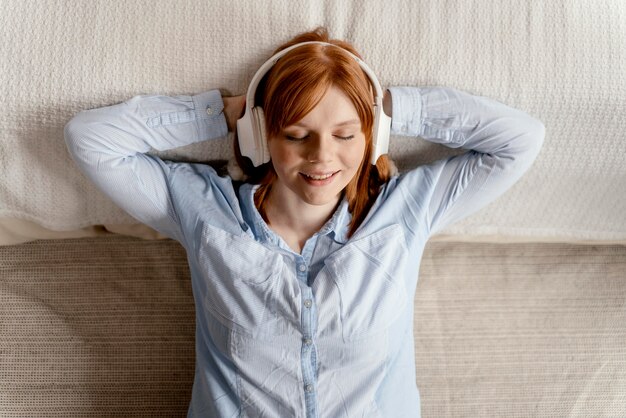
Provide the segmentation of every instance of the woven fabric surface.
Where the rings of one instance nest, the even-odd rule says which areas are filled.
[[[425,249],[415,301],[415,332],[417,383],[422,395],[423,417],[626,417],[626,246],[586,246],[566,244],[509,244],[430,242]],[[16,246],[0,247],[0,418],[152,417],[185,417],[194,371],[194,310],[184,250],[174,241],[146,241],[113,235],[105,238],[36,241]]]
[[[194,366],[194,309],[186,257],[181,247],[170,241],[137,241],[133,239],[104,238],[99,239],[41,241],[22,246],[0,246],[0,417],[183,417],[190,397]]]
[[[497,2],[486,0],[433,2],[427,0],[357,1],[346,2],[295,0],[291,1],[195,0],[176,2],[165,0],[106,0],[84,1],[54,0],[5,0],[0,3],[0,43],[5,59],[0,60],[0,218],[30,221],[52,230],[71,230],[100,224],[126,224],[135,222],[92,186],[71,161],[64,146],[63,125],[80,110],[117,103],[139,94],[191,94],[219,87],[227,94],[243,94],[255,70],[276,46],[298,33],[324,24],[333,36],[353,42],[385,85],[443,85],[494,98],[540,118],[547,127],[545,146],[530,172],[497,202],[443,232],[454,235],[481,236],[486,235],[584,240],[626,240],[626,165],[622,164],[626,149],[624,138],[626,102],[626,2],[506,0]],[[390,152],[402,170],[449,155],[448,150],[415,138],[393,138]],[[230,137],[165,153],[166,158],[199,161],[230,158]]]
[[[424,402],[424,417],[563,417],[574,418],[626,416],[626,272],[626,246],[597,246],[554,244],[513,244],[429,243],[423,259],[420,279],[415,297],[416,362],[418,373],[418,382]]]

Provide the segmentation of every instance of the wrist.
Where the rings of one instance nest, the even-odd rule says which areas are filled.
[[[243,114],[244,109],[245,105],[245,96],[241,95],[241,96],[224,97],[222,98],[224,105],[224,113],[226,120],[227,126],[229,131],[234,131],[236,126],[237,121]]]

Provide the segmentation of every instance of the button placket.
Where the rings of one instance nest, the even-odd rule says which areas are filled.
[[[301,303],[304,307],[302,311],[302,339],[301,354],[303,386],[305,397],[305,401],[307,405],[307,411],[313,411],[313,417],[318,415],[314,412],[317,406],[317,402],[315,389],[316,373],[315,357],[314,353],[315,347],[313,339],[314,331],[314,325],[315,321],[314,317],[316,313],[313,304],[312,292],[310,288],[305,288],[302,296],[303,298]]]
[[[305,283],[307,282],[308,274],[308,267],[305,260],[301,257],[296,261],[295,269],[297,278],[302,282]]]

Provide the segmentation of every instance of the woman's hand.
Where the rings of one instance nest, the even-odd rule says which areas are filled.
[[[222,99],[224,104],[224,108],[223,110],[228,128],[228,130],[232,132],[235,129],[237,120],[243,115],[245,106],[245,95],[239,95],[241,96],[223,97]]]

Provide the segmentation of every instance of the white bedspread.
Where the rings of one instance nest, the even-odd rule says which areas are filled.
[[[548,132],[542,153],[529,173],[512,189],[490,206],[443,232],[454,235],[577,240],[626,240],[626,75],[626,3],[619,0],[596,2],[589,0],[564,1],[502,0],[444,1],[414,0],[345,2],[290,0],[265,1],[69,0],[0,0],[0,219],[23,219],[53,230],[73,230],[90,225],[133,223],[131,219],[107,199],[78,171],[66,152],[62,127],[79,110],[115,103],[144,93],[191,94],[217,87],[230,94],[243,94],[253,73],[277,45],[300,32],[324,24],[333,36],[353,41],[384,85],[445,85],[492,97],[522,109],[544,121]],[[447,150],[415,138],[393,138],[390,153],[402,170],[447,155]],[[231,156],[230,137],[167,153],[168,157],[196,160],[227,159]]]

